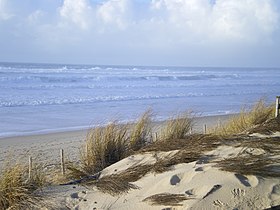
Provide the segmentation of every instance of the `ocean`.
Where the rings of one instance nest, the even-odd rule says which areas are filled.
[[[127,66],[83,65],[53,64],[33,64],[11,63],[0,63],[0,137],[13,136],[83,129],[98,125],[103,125],[111,121],[118,120],[122,122],[134,120],[147,109],[152,109],[156,120],[164,120],[177,113],[190,110],[200,116],[229,114],[239,112],[243,105],[250,106],[259,99],[263,97],[270,103],[274,102],[275,96],[280,94],[280,68],[237,68],[179,67]]]

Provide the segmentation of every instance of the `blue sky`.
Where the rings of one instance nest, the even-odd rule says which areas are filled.
[[[274,0],[23,0],[0,0],[0,61],[16,62],[73,63],[116,65],[161,65],[184,66],[203,66],[280,67],[280,0]]]

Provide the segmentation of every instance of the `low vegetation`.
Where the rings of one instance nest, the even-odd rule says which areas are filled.
[[[143,200],[144,202],[148,202],[152,205],[156,205],[173,206],[182,206],[181,202],[192,198],[187,198],[186,195],[182,194],[174,194],[166,193],[162,193],[160,194],[153,195],[149,197],[148,197]]]
[[[261,99],[249,110],[245,108],[242,109],[239,114],[231,118],[228,122],[223,125],[220,125],[214,129],[213,129],[212,133],[214,133],[221,136],[229,136],[238,134],[243,133],[250,130],[257,126],[261,125],[267,121],[273,118],[274,110],[274,106],[271,105],[267,106],[264,101],[265,100]]]
[[[279,137],[271,137],[263,138],[247,135],[256,132],[264,134],[270,134],[280,130],[280,118],[273,118],[273,106],[266,106],[262,99],[250,110],[243,109],[240,114],[235,116],[226,123],[217,127],[210,134],[205,134],[191,133],[193,125],[193,119],[191,114],[180,114],[165,122],[161,129],[157,130],[157,137],[154,142],[152,136],[155,131],[152,125],[152,115],[151,111],[145,112],[135,123],[127,124],[122,124],[117,122],[113,122],[103,127],[96,127],[89,131],[80,152],[80,159],[78,163],[67,163],[67,170],[66,177],[72,179],[84,179],[86,185],[94,185],[101,191],[115,196],[127,192],[132,189],[139,189],[135,182],[149,173],[162,173],[171,169],[174,165],[196,161],[212,161],[214,158],[205,156],[205,152],[210,151],[224,144],[244,148],[243,153],[236,157],[216,161],[216,166],[223,170],[245,175],[256,175],[264,177],[280,177],[279,170],[280,160],[277,158],[280,151],[279,143]],[[45,173],[40,165],[34,165],[32,173],[32,179],[28,179],[28,167],[23,164],[10,165],[5,167],[0,176],[0,209],[37,209],[41,201],[41,197],[37,193],[39,189],[45,185],[46,181]],[[156,162],[154,163],[135,165],[121,172],[104,176],[100,175],[100,171],[126,157],[133,154],[145,153],[146,152],[151,152],[155,153]],[[167,205],[176,206],[186,199],[185,195],[169,194],[164,193],[149,197],[143,200],[155,205]],[[261,149],[265,153],[257,154],[250,154],[245,152],[249,149]],[[156,156],[160,152],[166,152],[178,150],[178,151],[164,157]],[[63,177],[63,182],[70,181]]]
[[[108,193],[114,196],[126,193],[131,189],[138,189],[138,186],[132,183],[137,181],[149,173],[162,173],[172,169],[172,167],[178,164],[185,163],[189,163],[198,160],[203,157],[205,158],[203,152],[206,151],[206,148],[201,150],[202,147],[193,150],[191,149],[181,148],[179,151],[172,155],[168,155],[163,158],[161,157],[155,156],[156,160],[154,164],[149,163],[145,164],[135,165],[121,172],[104,176],[96,180],[87,180],[86,185],[93,185],[97,187],[101,192]],[[155,150],[154,150],[154,152],[160,152]],[[209,145],[211,144],[209,140]]]
[[[257,133],[262,134],[269,135],[275,132],[280,132],[280,116],[276,117],[278,118],[273,118],[263,123],[256,126],[251,129],[249,129],[249,133]]]
[[[80,153],[81,160],[80,165],[73,164],[68,164],[67,168],[70,170],[69,176],[72,178],[80,178],[86,176],[91,175],[100,171],[106,167],[120,160],[126,156],[128,151],[128,139],[127,135],[128,129],[127,125],[123,125],[113,122],[104,127],[97,127],[90,130],[86,138],[85,144],[82,147]]]
[[[148,110],[134,123],[131,125],[131,129],[129,133],[129,149],[133,151],[136,151],[151,143],[152,139],[152,131],[151,120],[152,112],[149,110]]]
[[[238,156],[220,160],[215,162],[218,164],[216,166],[223,170],[239,174],[246,175],[256,175],[262,177],[280,177],[280,171],[279,173],[280,163],[280,156],[279,158],[280,150],[280,144],[279,146],[280,137],[270,137],[262,138],[255,136],[238,136],[232,140],[228,138],[228,142],[234,143],[235,147],[243,148],[242,152]]]
[[[110,165],[117,162],[122,159],[126,157],[134,152],[151,143],[152,139],[151,132],[152,134],[151,117],[151,111],[146,111],[134,124],[122,124],[117,122],[113,122],[109,124],[104,127],[97,127],[90,130],[87,136],[84,144],[81,149],[80,156],[80,165],[69,163],[67,167],[70,171],[67,175],[71,178],[79,178],[91,175],[96,173],[100,171]]]
[[[101,177],[100,179],[87,182],[86,184],[89,185],[95,185],[101,192],[108,193],[114,196],[122,194],[127,192],[132,189],[138,189],[138,187],[130,182],[135,182],[143,177],[152,170],[152,165],[148,165],[142,164],[144,165],[139,165],[133,166],[122,172]]]
[[[0,209],[10,209],[17,210],[32,209],[39,208],[41,202],[41,198],[36,191],[45,185],[45,178],[44,174],[42,170],[39,166],[34,167],[32,171],[32,176],[30,180],[28,177],[28,166],[23,164],[7,164],[4,168],[0,177]]]
[[[193,126],[193,120],[190,116],[192,115],[189,113],[185,113],[183,114],[179,114],[176,116],[166,121],[165,125],[162,128],[159,132],[160,137],[158,138],[161,140],[181,139],[183,139],[188,135],[189,135],[191,130]]]

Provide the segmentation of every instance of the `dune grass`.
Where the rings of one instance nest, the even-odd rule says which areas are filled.
[[[128,143],[127,134],[128,130],[127,125],[122,125],[115,122],[113,122],[104,127],[98,127],[91,129],[87,135],[86,140],[80,151],[80,156],[81,162],[79,167],[75,164],[68,164],[67,167],[70,171],[69,176],[73,178],[80,178],[86,176],[91,175],[100,171],[106,167],[120,160],[125,157],[128,150]]]
[[[251,129],[249,129],[249,132],[250,134],[255,133],[264,134],[269,135],[275,132],[280,132],[280,116],[276,117],[278,118],[274,118],[267,121],[261,124],[256,126]]]
[[[148,197],[143,200],[145,202],[147,202],[151,204],[152,205],[156,205],[173,206],[182,206],[181,202],[192,198],[187,198],[185,194],[174,194],[166,193],[162,193],[160,194],[156,194]]]
[[[219,146],[222,142],[222,138],[219,136],[211,134],[206,134],[208,135],[202,134],[193,134],[189,135],[183,139],[173,139],[162,141],[156,141],[140,150],[140,152],[148,152],[157,151],[155,152],[163,151],[168,152],[166,151],[179,150],[183,150],[192,151],[198,153],[199,153],[211,150]]]
[[[236,140],[236,147],[243,147],[244,149],[248,148],[253,149],[262,149],[268,155],[272,156],[280,154],[280,147],[279,140],[280,142],[280,137],[268,137],[264,138],[252,137],[247,137],[247,138],[240,140],[241,139]]]
[[[93,185],[97,187],[101,192],[108,193],[114,196],[122,194],[127,192],[132,189],[139,189],[136,185],[132,183],[140,179],[149,173],[162,173],[172,169],[173,166],[178,164],[185,163],[189,163],[198,160],[205,155],[202,155],[204,151],[210,150],[219,145],[213,140],[215,139],[208,136],[208,143],[206,138],[202,138],[198,135],[191,140],[190,141],[189,146],[185,146],[180,148],[179,151],[172,155],[165,156],[164,158],[158,158],[154,164],[147,163],[147,164],[134,165],[126,170],[119,173],[107,175],[100,178],[96,180],[88,180],[84,185]],[[159,147],[154,147],[152,143],[149,147],[154,148],[148,151],[158,152],[162,151],[160,146],[159,150],[155,150]],[[197,140],[196,146],[191,147],[192,143]],[[202,141],[206,141],[208,145],[202,144]],[[168,150],[167,146],[164,151],[170,151],[174,149]],[[185,142],[189,142],[186,139]],[[154,142],[158,144],[160,142]],[[176,145],[179,146],[179,144]]]
[[[151,125],[152,119],[151,121],[152,112],[150,109],[143,114],[142,115],[136,122],[131,125],[131,129],[129,133],[129,149],[133,151],[136,151],[151,143],[152,139],[152,130]]]
[[[279,140],[280,142],[280,137],[270,137],[262,138],[255,136],[251,136],[241,135],[236,137],[232,139],[227,139],[227,141],[232,143],[236,147],[243,148],[241,152],[236,156],[216,161],[217,165],[215,166],[222,170],[244,175],[254,175],[262,177],[280,177],[280,156],[279,158],[280,151],[280,147]]]
[[[248,110],[249,109],[244,108],[241,110],[239,114],[231,118],[228,122],[213,129],[211,132],[217,135],[224,136],[236,135],[237,134],[243,133],[255,127],[264,123],[268,120],[273,118],[274,108],[274,106],[270,105],[266,105],[264,100],[260,99],[252,108]]]
[[[101,192],[110,194],[114,196],[124,194],[122,193],[127,193],[129,190],[134,189],[138,189],[137,185],[130,183],[136,181],[142,178],[143,177],[152,170],[152,165],[147,164],[143,164],[141,165],[137,165],[133,166],[122,172],[101,177],[100,179],[87,182],[86,185],[95,185]]]
[[[108,193],[114,196],[123,194],[127,192],[132,189],[138,189],[138,186],[132,183],[137,181],[149,173],[162,173],[171,169],[172,166],[182,163],[188,163],[199,159],[201,154],[200,152],[198,153],[195,152],[182,150],[173,155],[164,158],[160,158],[153,164],[148,163],[146,164],[135,165],[119,173],[107,175],[100,178],[96,180],[88,180],[84,185],[93,185],[97,187],[101,191],[104,193]]]
[[[159,136],[158,141],[152,142],[152,128],[151,121],[152,115],[151,111],[145,112],[135,123],[127,124],[121,124],[116,121],[111,123],[104,127],[97,127],[90,130],[87,135],[84,145],[82,145],[79,164],[67,163],[67,176],[75,179],[89,176],[95,174],[110,165],[115,163],[131,154],[146,152],[166,152],[175,150],[179,150],[175,155],[158,158],[155,164],[135,165],[122,172],[105,176],[98,177],[93,180],[87,180],[86,185],[94,185],[101,191],[115,196],[127,192],[132,189],[139,189],[133,182],[140,179],[149,173],[162,173],[171,169],[175,165],[182,163],[188,163],[199,160],[203,157],[205,152],[212,150],[225,143],[231,142],[231,145],[247,148],[254,148],[263,149],[266,153],[260,155],[242,154],[237,157],[231,157],[227,159],[216,161],[218,167],[223,170],[246,175],[255,175],[265,177],[280,177],[279,169],[280,165],[280,161],[277,155],[280,153],[279,141],[279,137],[262,138],[252,137],[246,134],[257,132],[268,134],[275,131],[280,131],[280,118],[273,118],[274,107],[265,105],[264,100],[259,100],[251,110],[243,109],[240,114],[233,118],[227,123],[218,127],[210,134],[190,134],[193,124],[193,119],[189,113],[185,114],[180,114],[167,121],[159,132]],[[41,198],[36,192],[46,184],[46,178],[40,165],[34,165],[32,175],[32,179],[28,181],[28,167],[24,164],[7,164],[0,176],[0,209],[35,209],[41,204]],[[180,202],[186,199],[185,195],[162,194],[158,194],[145,199],[145,201],[151,202],[156,205],[180,205]],[[237,136],[241,133],[245,134]],[[235,134],[235,138],[231,137]]]
[[[218,161],[216,166],[220,168],[222,170],[244,175],[254,175],[262,177],[275,177],[279,178],[280,176],[280,171],[279,173],[280,165],[280,161],[279,159],[275,159],[269,158],[265,155],[243,155],[245,156],[241,156],[229,158],[224,160]]]
[[[12,209],[17,210],[32,209],[39,208],[41,203],[42,199],[36,192],[38,189],[42,188],[45,184],[45,176],[42,169],[39,165],[35,166],[32,171],[32,176],[30,180],[28,180],[28,165],[19,163],[13,164],[7,163],[2,172],[0,176],[0,209]]]
[[[151,143],[151,118],[152,112],[149,110],[144,113],[135,123],[129,124],[121,124],[116,121],[109,124],[104,127],[98,127],[91,129],[87,135],[86,140],[80,151],[80,165],[70,163],[66,166],[70,171],[68,174],[69,178],[80,178],[88,176],[96,173],[100,171],[110,165],[117,162],[122,159],[126,157],[134,152]]]
[[[178,139],[182,139],[186,137],[190,132],[193,126],[193,118],[192,118],[190,113],[182,113],[184,114],[179,114],[167,120],[165,124],[159,132],[159,139],[162,140]]]

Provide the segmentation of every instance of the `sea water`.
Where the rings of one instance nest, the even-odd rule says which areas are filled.
[[[280,68],[237,68],[179,67],[121,66],[42,64],[0,63],[0,137],[71,130],[86,128],[97,125],[102,125],[118,119],[122,122],[134,120],[147,109],[152,109],[156,120],[163,120],[179,112],[191,110],[199,115],[218,115],[234,113],[238,112],[243,105],[250,106],[260,98],[265,97],[268,102],[273,102],[276,95],[280,95]]]

